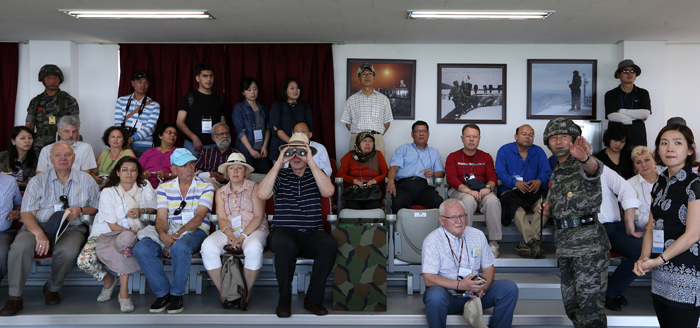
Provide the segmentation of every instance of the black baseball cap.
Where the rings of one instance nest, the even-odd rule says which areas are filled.
[[[142,79],[140,78],[145,78],[150,81],[150,75],[144,70],[139,70],[134,73],[132,77],[132,81]]]

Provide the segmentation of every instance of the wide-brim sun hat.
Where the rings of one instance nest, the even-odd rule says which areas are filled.
[[[141,269],[133,254],[133,248],[138,240],[137,235],[129,231],[113,231],[99,236],[96,246],[96,253],[99,260],[107,266],[111,270],[117,273],[124,274],[132,273]]]
[[[303,147],[306,145],[308,145],[312,153],[312,156],[315,156],[317,153],[317,149],[314,147],[309,145],[309,140],[307,136],[303,133],[294,133],[291,137],[288,144],[282,145],[278,148],[281,153],[286,147]]]
[[[245,156],[241,153],[233,153],[228,157],[227,162],[221,164],[218,168],[218,172],[225,175],[228,165],[243,165],[246,169],[247,174],[254,172],[254,168],[246,162]]]
[[[624,68],[628,67],[632,67],[634,68],[636,72],[636,76],[640,76],[641,74],[641,68],[632,61],[634,60],[629,59],[625,59],[618,64],[618,67],[614,74],[615,79],[619,78],[619,74]]]

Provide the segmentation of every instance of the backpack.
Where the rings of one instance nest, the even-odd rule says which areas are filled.
[[[225,263],[222,268],[222,273],[221,296],[230,302],[231,302],[244,311],[248,309],[247,297],[248,292],[243,269],[243,265],[240,259],[235,256],[231,256]]]

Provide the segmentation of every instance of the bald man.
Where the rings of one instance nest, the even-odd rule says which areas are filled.
[[[87,227],[77,220],[80,214],[96,215],[99,201],[99,188],[91,175],[72,168],[75,157],[72,145],[64,141],[54,143],[50,151],[50,161],[53,168],[44,173],[39,174],[30,180],[23,198],[20,216],[25,229],[19,232],[12,245],[8,257],[8,269],[9,299],[0,311],[1,316],[12,316],[23,308],[22,292],[30,272],[33,257],[37,255],[42,256],[52,252],[53,256],[50,276],[43,289],[46,305],[55,305],[62,302],[58,292],[61,288],[67,275],[76,264],[76,260],[85,241],[85,234]],[[57,243],[54,236],[48,236],[44,231],[48,220],[56,212],[71,211],[68,216],[69,226]]]
[[[515,142],[504,145],[498,150],[495,168],[496,173],[502,184],[498,191],[501,198],[502,212],[502,224],[508,226],[514,220],[524,239],[515,249],[521,256],[537,258],[542,256],[540,233],[542,224],[541,214],[535,213],[532,218],[532,223],[527,219],[525,210],[529,208],[535,210],[539,204],[542,196],[546,194],[546,189],[552,172],[545,153],[541,147],[533,144],[535,134],[533,128],[526,124],[517,128],[514,136]]]

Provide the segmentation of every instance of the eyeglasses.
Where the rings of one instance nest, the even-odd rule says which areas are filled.
[[[427,130],[415,130],[412,132],[416,134],[423,133],[429,133],[429,131]]]
[[[361,77],[365,77],[374,76],[374,73],[363,73],[365,74],[360,74]]]
[[[449,216],[439,215],[442,217],[446,219],[453,220],[458,219],[462,219],[466,218],[466,214],[461,214],[463,215],[453,216]]]
[[[62,209],[65,210],[69,207],[68,202],[68,197],[65,195],[61,195],[59,198],[59,199],[63,204],[63,205]]]
[[[632,69],[633,70],[622,70],[621,73],[625,73],[629,74],[636,73],[636,70]]]
[[[179,208],[178,209],[174,211],[174,215],[179,215],[182,211],[186,205],[186,201],[184,199],[180,204]]]
[[[133,173],[138,171],[138,169],[136,168],[130,168],[132,169],[124,167],[119,170],[120,172],[125,173],[131,172]]]

